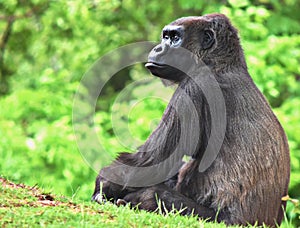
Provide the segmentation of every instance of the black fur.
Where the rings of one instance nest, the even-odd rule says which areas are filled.
[[[112,165],[101,170],[96,180],[96,185],[93,199],[99,197],[101,181],[103,185],[102,193],[107,197],[114,200],[121,199],[148,211],[156,211],[158,198],[163,202],[167,210],[187,208],[181,214],[189,214],[193,213],[201,217],[224,222],[228,224],[266,224],[272,226],[281,223],[283,216],[285,203],[280,199],[287,194],[290,170],[289,162],[289,150],[285,133],[266,100],[256,87],[248,73],[243,53],[236,30],[225,16],[220,14],[211,14],[201,17],[190,17],[178,19],[165,28],[168,32],[163,38],[161,43],[151,52],[147,66],[155,75],[178,83],[178,87],[173,96],[166,110],[158,127],[141,147],[138,152],[133,154],[123,153]],[[199,172],[199,165],[210,136],[212,120],[209,106],[201,88],[196,84],[194,80],[183,73],[167,65],[167,55],[179,45],[194,53],[198,60],[204,62],[209,68],[220,87],[225,100],[227,121],[225,137],[218,155],[210,167],[203,172]],[[169,168],[179,168],[170,179],[152,186],[136,187],[115,184],[102,177],[104,172],[113,172],[120,162],[131,166],[146,167],[157,164],[173,155],[181,137],[184,137],[187,146],[183,149],[193,158],[185,164],[181,162],[181,155],[175,159],[174,167]],[[194,123],[184,123],[192,126],[182,135],[181,125],[186,121],[194,114],[198,115],[199,127],[195,127]],[[185,103],[184,95],[189,95],[197,113],[190,113]],[[129,180],[134,177],[133,173],[117,173],[121,179]],[[197,79],[202,81],[202,74]],[[180,115],[186,117],[183,121]],[[174,34],[181,36],[170,36]],[[193,152],[189,154],[190,148]],[[158,175],[153,173],[148,175]]]

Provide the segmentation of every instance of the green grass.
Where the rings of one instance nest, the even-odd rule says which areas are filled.
[[[208,223],[195,217],[181,216],[175,213],[171,213],[164,215],[142,211],[132,210],[125,206],[118,207],[112,204],[108,203],[101,205],[91,202],[73,201],[69,198],[56,196],[46,193],[35,187],[30,187],[20,184],[15,184],[0,178],[0,227],[46,227],[57,226],[74,227],[213,227],[227,227],[223,224]],[[285,224],[284,227],[290,227]]]

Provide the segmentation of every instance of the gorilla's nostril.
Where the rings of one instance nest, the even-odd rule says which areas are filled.
[[[159,47],[155,47],[154,50],[156,52],[161,52],[162,51],[162,47],[160,45]]]

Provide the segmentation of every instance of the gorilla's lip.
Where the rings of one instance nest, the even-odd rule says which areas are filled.
[[[154,67],[164,67],[168,66],[168,65],[160,63],[154,62],[147,62],[145,65],[145,67],[149,68]]]

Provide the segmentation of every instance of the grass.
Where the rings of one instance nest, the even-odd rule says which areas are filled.
[[[224,224],[208,223],[195,217],[181,216],[175,213],[171,213],[164,215],[142,211],[132,210],[125,206],[118,207],[112,204],[108,203],[101,205],[91,202],[73,201],[69,198],[61,196],[57,196],[47,193],[36,187],[31,187],[20,184],[15,184],[0,177],[0,227],[55,227],[61,226],[70,227],[198,227],[226,227]],[[286,223],[284,227],[290,227]]]

